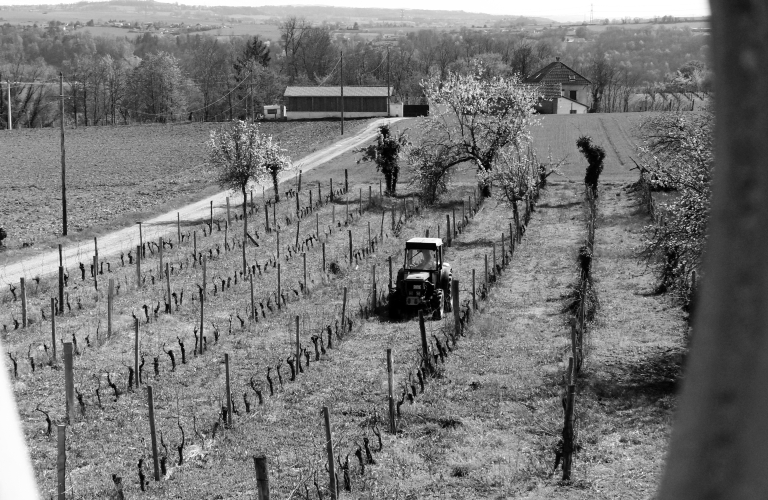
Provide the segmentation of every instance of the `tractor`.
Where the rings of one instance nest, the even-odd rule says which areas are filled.
[[[431,311],[434,319],[438,320],[442,319],[445,311],[451,312],[451,288],[452,274],[451,265],[443,261],[443,241],[439,238],[411,238],[406,242],[405,253],[405,261],[403,267],[398,270],[395,287],[390,289],[389,300],[389,314],[391,318],[398,319],[405,315],[412,314],[419,310]]]

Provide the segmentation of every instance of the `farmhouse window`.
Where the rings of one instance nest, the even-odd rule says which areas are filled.
[[[570,90],[570,99],[575,100],[577,100],[577,91],[575,90]]]

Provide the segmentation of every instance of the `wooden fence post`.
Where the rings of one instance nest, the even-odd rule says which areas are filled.
[[[53,364],[55,365],[57,361],[56,331],[56,321],[55,317],[56,311],[55,298],[51,296],[51,324],[52,352],[52,356]]]
[[[27,298],[26,293],[25,278],[21,276],[20,281],[20,289],[22,312],[22,328],[27,328]]]
[[[345,181],[345,189],[344,187],[345,193],[348,193],[349,189],[348,182],[348,170],[346,169],[344,170],[345,174],[344,173]]]
[[[225,377],[226,391],[227,413],[227,427],[232,428],[232,401],[230,370],[230,365],[229,354],[225,353],[224,357],[225,365]]]
[[[197,248],[197,244],[196,231],[193,231],[193,267],[196,267],[198,258]]]
[[[389,429],[390,433],[395,434],[397,433],[397,428],[395,407],[394,390],[393,354],[391,348],[388,348],[386,353],[387,359],[388,396],[389,422]]]
[[[326,270],[326,244],[324,241],[322,244],[322,270],[324,274]]]
[[[75,423],[76,416],[74,398],[73,359],[73,346],[71,342],[64,342],[64,366],[65,388],[66,405],[65,410],[67,422],[71,425]]]
[[[181,242],[180,222],[180,214],[181,213],[177,212],[177,244],[180,244]]]
[[[258,500],[270,500],[268,472],[268,465],[266,456],[261,455],[259,456],[254,456],[254,463],[256,474],[258,494]]]
[[[301,220],[299,219],[297,219],[296,233],[295,238],[295,243],[294,247],[298,249],[299,238],[300,234],[300,228]]]
[[[57,427],[57,497],[58,500],[66,500],[66,425],[60,424]]]
[[[419,319],[419,325],[421,338],[422,350],[422,354],[427,372],[431,374],[432,368],[431,361],[429,355],[429,351],[426,333],[426,330],[423,310],[420,309],[418,313]]]
[[[473,311],[477,310],[476,289],[476,273],[475,269],[472,269],[472,295],[473,307]]]
[[[157,445],[157,440],[154,411],[153,388],[150,384],[147,387],[147,395],[149,414],[149,420],[151,439],[152,453],[153,457],[154,475],[155,481],[160,481],[161,478],[160,473],[159,461]]]
[[[333,204],[334,200],[333,181],[333,180],[334,179],[330,178],[330,192],[329,197],[330,195],[330,200]]]
[[[271,232],[270,228],[269,207],[266,203],[264,206],[265,220],[265,226],[266,232]]]
[[[316,213],[316,238],[319,239],[319,213]]]
[[[384,226],[385,216],[386,210],[384,210],[382,209],[381,221],[380,230],[380,239],[383,240],[384,234]]]
[[[452,307],[454,319],[454,333],[457,338],[462,332],[462,327],[460,317],[459,280],[454,278],[451,283],[452,295]]]
[[[369,251],[372,249],[371,242],[371,225],[369,220],[368,222],[368,243],[367,247]]]
[[[162,237],[159,237],[159,266],[161,277],[164,269],[163,260],[163,247],[164,241]]]
[[[230,207],[230,198],[228,197],[226,197],[226,201],[227,219],[227,225],[231,224]]]

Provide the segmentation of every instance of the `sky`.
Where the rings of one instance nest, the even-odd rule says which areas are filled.
[[[552,0],[523,1],[519,0],[474,0],[470,2],[463,0],[389,0],[385,3],[368,0],[182,0],[178,3],[198,5],[236,5],[240,6],[277,5],[326,5],[350,7],[383,7],[405,9],[463,10],[490,14],[536,16],[556,19],[566,17],[570,20],[589,18],[590,8],[594,9],[594,19],[632,17],[645,17],[669,15],[678,16],[697,16],[708,15],[710,11],[708,0]],[[0,0],[0,5],[39,4],[41,0]],[[53,3],[71,3],[77,0],[67,0]]]

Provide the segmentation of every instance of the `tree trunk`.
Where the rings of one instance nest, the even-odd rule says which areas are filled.
[[[242,253],[243,275],[244,280],[247,273],[246,249],[248,238],[248,230],[247,207],[247,195],[246,190],[247,184],[242,185],[243,202],[242,206],[243,212],[243,223],[244,229],[242,245]]]
[[[767,75],[762,69],[768,61],[765,34],[768,30],[768,13],[763,2],[732,2],[725,0],[712,0],[712,41],[715,78],[715,175],[702,282],[693,323],[693,342],[687,360],[664,473],[658,497],[662,500],[711,499],[768,499],[768,455],[765,448],[765,437],[768,433],[768,393],[763,386],[768,370],[765,312],[768,308],[768,252],[762,238],[756,236],[756,229],[768,226],[768,177],[765,165],[765,139],[768,135],[768,99],[765,94]]]
[[[280,200],[278,183],[278,179],[279,173],[277,172],[272,172],[271,175],[272,175],[273,185],[274,190],[275,202],[279,202]]]

